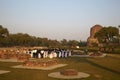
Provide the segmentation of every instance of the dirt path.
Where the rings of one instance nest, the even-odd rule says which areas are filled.
[[[18,62],[17,59],[0,59],[1,62]]]
[[[2,74],[10,72],[11,71],[0,70],[0,74]]]
[[[47,70],[51,70],[62,67],[67,66],[67,64],[58,64],[53,66],[47,67],[32,67],[20,65],[14,66],[11,67],[13,68],[18,68],[31,69],[36,69]]]

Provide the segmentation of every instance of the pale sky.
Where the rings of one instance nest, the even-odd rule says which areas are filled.
[[[33,36],[40,37],[46,37],[50,39],[55,39],[60,40],[64,39],[71,40],[82,40],[86,41],[88,37],[90,34],[90,28],[96,24],[99,24],[103,26],[116,26],[120,25],[120,0],[0,0],[0,25],[2,25],[8,29],[10,33],[27,33]]]

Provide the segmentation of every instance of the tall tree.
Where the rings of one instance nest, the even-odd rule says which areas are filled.
[[[9,32],[7,28],[2,27],[2,25],[0,25],[0,37],[7,37],[9,34]]]
[[[117,38],[117,37],[119,34],[118,28],[114,27],[110,27],[112,26],[108,27],[105,27],[100,30],[100,31],[95,34],[95,36],[98,40],[100,43],[114,42]]]
[[[64,40],[61,40],[61,44],[64,46],[67,46],[68,45],[68,41],[66,39],[62,39]]]
[[[68,45],[70,47],[75,47],[79,45],[79,42],[75,40],[69,40]]]
[[[0,25],[0,46],[3,46],[1,47],[6,46],[7,46],[8,40],[9,30],[8,32],[7,28],[2,27],[2,25]]]

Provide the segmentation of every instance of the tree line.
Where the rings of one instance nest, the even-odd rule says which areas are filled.
[[[20,46],[24,46],[28,47],[37,46],[43,46],[53,48],[73,48],[77,46],[85,46],[88,44],[84,41],[70,40],[68,40],[64,39],[60,41],[56,40],[52,40],[47,38],[43,38],[29,35],[30,34],[24,33],[20,33],[12,34],[8,32],[10,31],[6,28],[4,28],[1,24],[0,26],[0,47],[5,47]]]

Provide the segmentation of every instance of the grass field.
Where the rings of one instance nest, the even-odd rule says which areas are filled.
[[[10,67],[13,66],[21,64],[22,63],[13,62],[15,63],[11,62],[0,62],[0,70],[4,70],[11,71],[10,73],[2,74],[0,74],[0,80],[64,80],[62,79],[57,79],[49,77],[47,75],[52,72],[60,71],[64,69],[72,69],[70,68],[74,69],[78,70],[78,71],[87,73],[91,75],[90,77],[81,79],[72,79],[75,80],[120,80],[120,55],[116,54],[110,54],[106,57],[102,58],[84,58],[74,57],[58,59],[59,62],[62,63],[68,64],[67,66],[59,68],[52,70],[47,70],[46,72],[46,70],[26,69],[15,69]]]

